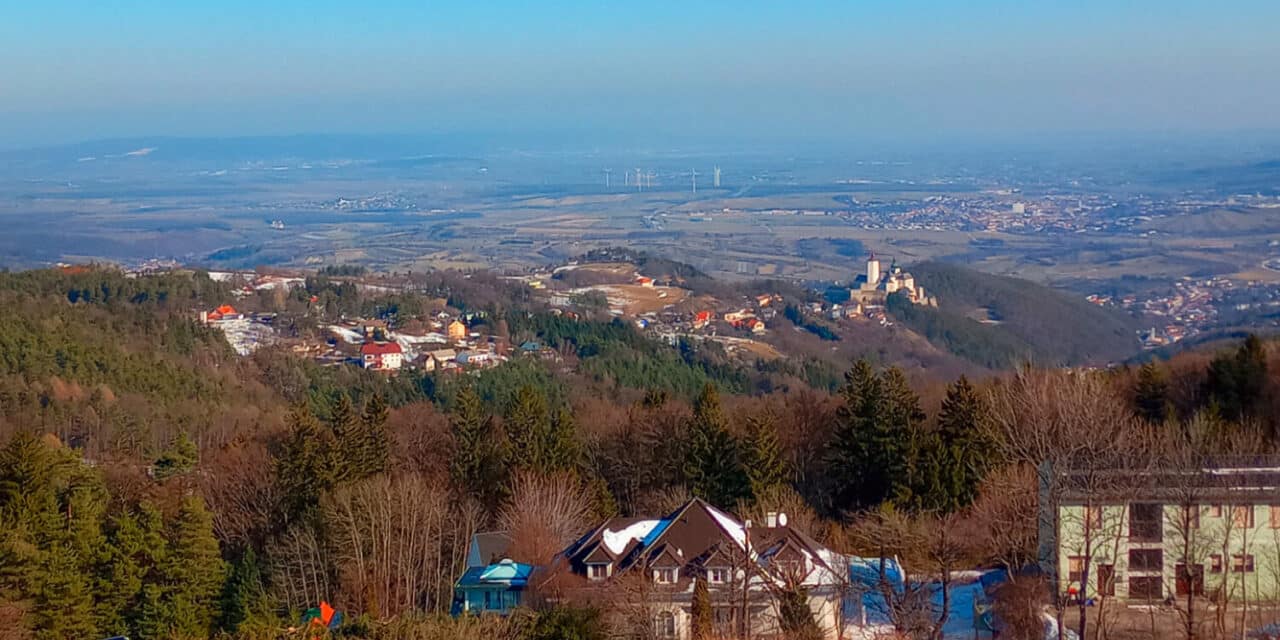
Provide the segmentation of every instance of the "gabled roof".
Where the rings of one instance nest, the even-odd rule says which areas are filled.
[[[500,531],[482,532],[473,535],[468,554],[468,567],[483,567],[499,561],[504,558],[511,541],[510,537],[506,532]]]

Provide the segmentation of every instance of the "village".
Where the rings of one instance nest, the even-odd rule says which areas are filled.
[[[507,281],[528,287],[534,299],[544,304],[548,313],[570,319],[601,315],[626,321],[647,336],[674,346],[683,340],[717,342],[727,353],[749,359],[774,359],[785,356],[769,343],[769,335],[782,315],[799,331],[827,332],[826,326],[811,322],[871,322],[885,327],[894,324],[884,308],[888,297],[899,292],[914,304],[937,307],[939,301],[896,264],[882,269],[881,261],[871,254],[864,272],[841,284],[813,291],[804,299],[789,299],[777,292],[766,292],[723,300],[707,295],[696,295],[676,279],[649,277],[630,263],[571,263],[554,269],[504,277]],[[320,324],[316,335],[285,337],[278,332],[279,312],[248,312],[236,309],[240,300],[265,295],[284,296],[307,285],[306,275],[245,272],[209,272],[212,280],[234,283],[233,299],[213,309],[195,310],[200,323],[222,331],[233,350],[244,357],[265,346],[279,345],[326,366],[351,365],[391,374],[404,370],[454,373],[492,368],[519,356],[557,362],[561,355],[534,340],[515,344],[493,332],[482,311],[462,311],[437,300],[430,311],[417,318],[344,317]],[[415,293],[407,281],[361,275],[338,278],[358,289],[378,294]],[[307,312],[322,312],[313,296]]]

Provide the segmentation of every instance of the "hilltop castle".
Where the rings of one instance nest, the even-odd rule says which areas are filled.
[[[938,306],[936,297],[927,296],[923,285],[917,286],[913,275],[903,271],[895,264],[891,264],[888,272],[882,272],[880,262],[872,252],[866,262],[866,273],[855,278],[850,294],[851,299],[863,304],[883,304],[889,295],[902,291],[906,292],[910,300],[915,304]]]

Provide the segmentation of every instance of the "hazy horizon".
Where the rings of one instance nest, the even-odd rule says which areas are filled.
[[[403,1],[356,7],[324,2],[182,4],[135,2],[121,8],[92,3],[54,2],[14,6],[0,29],[0,124],[0,148],[10,149],[109,138],[149,136],[255,136],[309,133],[434,133],[556,131],[574,135],[824,140],[1015,137],[1096,132],[1228,135],[1280,129],[1280,76],[1272,68],[1280,50],[1271,28],[1280,18],[1280,4],[1250,0],[1219,6],[1146,0],[1121,6],[1092,1],[1044,7],[988,0],[957,8],[941,2],[801,2],[782,7],[761,3],[704,2],[691,7],[669,2],[629,5],[488,3],[483,6],[421,6]]]

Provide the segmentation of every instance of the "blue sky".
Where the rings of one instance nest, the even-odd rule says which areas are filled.
[[[0,147],[132,135],[246,135],[308,132],[557,131],[623,130],[725,136],[841,137],[1021,134],[1074,131],[1223,131],[1280,128],[1280,3],[1274,0],[858,1],[539,2],[535,1],[403,2],[258,1],[79,2],[0,0]]]

